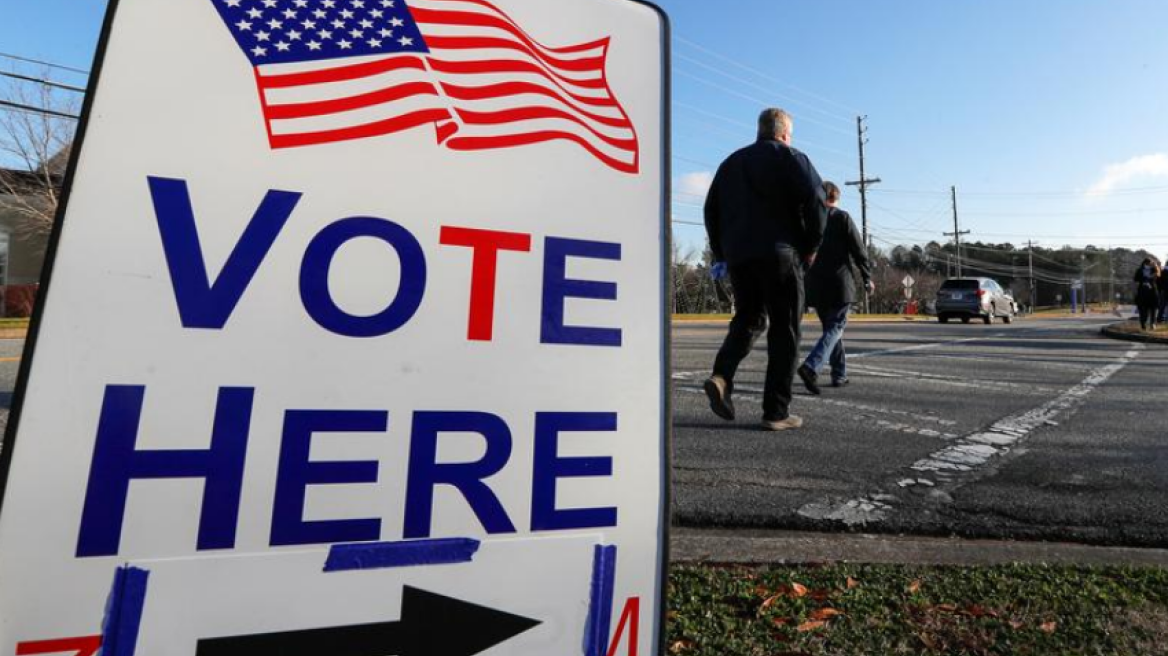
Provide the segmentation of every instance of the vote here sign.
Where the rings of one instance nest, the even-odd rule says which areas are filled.
[[[45,654],[140,656],[515,654],[609,656],[656,653],[659,646],[667,512],[668,356],[665,306],[667,252],[667,24],[658,9],[631,0],[117,0],[111,4],[44,288],[0,461],[0,655]]]

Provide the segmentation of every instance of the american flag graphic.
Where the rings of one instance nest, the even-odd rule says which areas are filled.
[[[610,38],[554,49],[535,40],[501,10],[486,0],[401,0],[211,0],[253,66],[271,147],[278,149],[366,138],[433,124],[439,144],[458,151],[508,148],[556,140],[572,141],[612,168],[627,173],[639,172],[639,146],[635,127],[607,84],[606,65]]]

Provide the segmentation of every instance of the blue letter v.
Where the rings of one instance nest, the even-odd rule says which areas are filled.
[[[209,281],[186,180],[147,177],[182,324],[185,328],[222,329],[301,197],[300,193],[269,190],[222,269],[214,284]]]

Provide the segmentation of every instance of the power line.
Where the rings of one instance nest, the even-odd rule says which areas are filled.
[[[1026,217],[1050,217],[1128,215],[1152,212],[1168,213],[1168,207],[1163,208],[1147,208],[1120,210],[1065,211],[1059,212],[997,212],[973,211],[966,213],[970,216],[1017,218]],[[899,209],[896,211],[912,214],[925,214],[929,211],[909,209]]]
[[[89,71],[35,59],[28,58],[11,54],[0,52],[0,57],[23,62],[69,71],[85,75],[89,75]]]
[[[696,113],[732,125],[744,128],[752,133],[758,128],[744,121],[728,117],[682,102],[674,102],[675,107]],[[803,145],[808,149],[812,148],[816,150],[835,154],[839,156],[848,158],[852,157],[851,153],[835,149],[810,141],[801,138],[797,140],[802,150]],[[743,136],[725,128],[719,127],[719,130],[738,137]],[[690,116],[690,120],[699,121],[698,120]]]
[[[730,74],[719,68],[707,64],[681,53],[674,53],[675,58],[703,68],[729,79],[768,94],[772,94],[777,98],[781,98],[792,104],[823,115],[831,119],[850,123],[850,119],[841,117],[835,114],[817,108],[805,102],[786,97],[776,93],[772,90],[743,78]]]
[[[82,94],[87,93],[85,89],[78,87],[63,84],[44,79],[31,77],[9,72],[0,71],[0,76],[6,77],[23,81],[40,84],[48,87],[57,88]]]
[[[716,169],[717,165],[702,161],[677,155],[671,155],[672,159],[703,167],[709,169]]]
[[[75,120],[79,120],[79,116],[42,108],[0,100],[0,110],[5,108],[30,113],[69,119]]]
[[[680,75],[693,79],[701,83],[724,92],[764,106],[770,104],[770,101],[748,94],[741,92],[721,84],[694,74],[684,70],[677,69],[675,72]],[[850,132],[845,131],[813,118],[804,116],[799,118],[798,121],[810,123],[818,126],[822,129],[841,134],[850,136]]]
[[[716,52],[675,34],[674,39],[684,45],[704,53],[714,58],[732,65],[773,83],[778,84],[798,93],[811,97],[844,110],[849,116],[861,113],[856,109],[778,79],[767,73],[758,69],[742,63],[725,55]]]
[[[1025,197],[1081,197],[1087,193],[1082,190],[1066,190],[1062,191],[1008,192],[995,192],[987,191],[969,192],[963,191],[963,196],[1014,198]],[[1111,191],[1106,195],[1130,195],[1168,193],[1168,186],[1152,186],[1150,187],[1135,187]],[[879,191],[885,194],[910,195],[948,195],[947,191],[934,190],[896,189],[884,188]]]

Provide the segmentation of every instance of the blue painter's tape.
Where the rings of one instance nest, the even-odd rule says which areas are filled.
[[[592,576],[590,605],[584,640],[584,656],[606,656],[605,652],[610,632],[615,590],[615,570],[617,555],[617,546],[596,545],[594,553],[594,564]]]
[[[325,572],[412,567],[470,562],[480,546],[480,541],[465,538],[335,545],[331,549],[324,568]]]
[[[134,656],[146,597],[149,571],[127,565],[116,570],[114,580],[107,603],[103,627],[102,656]]]

